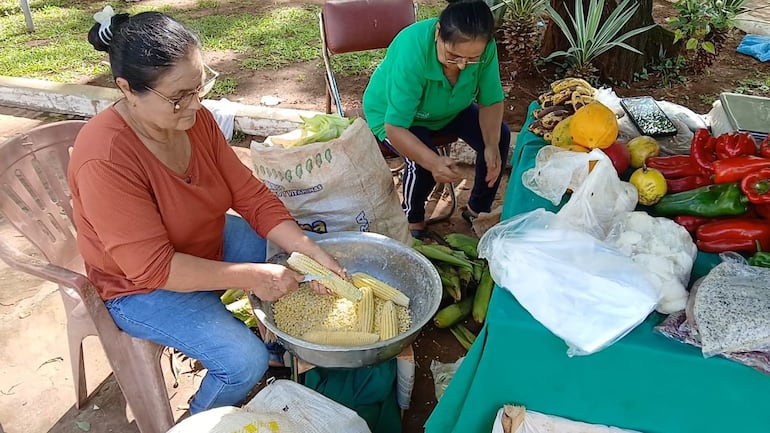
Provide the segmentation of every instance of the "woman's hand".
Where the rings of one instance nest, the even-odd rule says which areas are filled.
[[[273,264],[254,264],[258,268],[259,276],[255,285],[249,290],[255,294],[261,299],[267,301],[274,301],[298,289],[299,283],[303,281],[303,276],[284,266]]]
[[[345,280],[349,279],[346,269],[339,264],[332,256],[322,249],[320,247],[319,250],[312,258],[320,264],[324,266]],[[310,281],[310,288],[318,293],[323,295],[330,294],[329,290],[322,284],[322,281]]]
[[[498,146],[485,146],[484,152],[484,156],[486,167],[486,172],[485,181],[489,187],[493,187],[495,183],[500,175],[502,168],[501,158]]]
[[[462,178],[462,173],[458,170],[457,162],[450,158],[443,156],[439,156],[435,163],[431,166],[430,170],[434,178],[437,183],[447,183],[460,181]]]

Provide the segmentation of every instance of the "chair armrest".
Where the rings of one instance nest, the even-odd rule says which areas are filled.
[[[91,284],[87,277],[81,274],[45,261],[24,253],[0,240],[0,258],[12,268],[67,287],[80,288]]]

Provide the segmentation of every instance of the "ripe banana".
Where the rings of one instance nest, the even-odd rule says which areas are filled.
[[[581,93],[574,93],[568,105],[570,105],[576,112],[580,108],[591,103],[596,101],[592,96],[580,94]]]
[[[533,116],[537,119],[541,118],[550,112],[560,110],[570,110],[571,108],[566,105],[557,105],[553,106],[550,106],[543,108],[533,110]]]
[[[554,106],[562,105],[569,101],[570,101],[573,91],[568,88],[555,94],[551,100]]]
[[[537,120],[528,125],[528,129],[531,133],[532,132],[537,135],[542,136],[549,131],[543,127],[541,121]]]
[[[545,115],[539,120],[544,128],[549,131],[556,127],[557,124],[566,118],[573,114],[570,110],[556,110],[549,113]]]
[[[590,91],[592,95],[595,90],[586,80],[579,78],[572,77],[568,77],[554,82],[550,85],[552,91],[557,94],[566,89],[576,90],[580,88]]]
[[[545,107],[553,105],[550,101],[551,101],[554,95],[554,93],[550,91],[548,91],[538,96],[538,102],[540,103],[541,107]],[[545,103],[549,102],[548,104]]]

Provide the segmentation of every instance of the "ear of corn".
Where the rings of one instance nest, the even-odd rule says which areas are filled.
[[[396,312],[395,305],[392,301],[386,301],[383,305],[380,318],[380,339],[383,341],[396,337],[399,333],[398,317]]]
[[[452,304],[438,311],[434,317],[434,323],[437,328],[447,328],[457,323],[458,323],[471,313],[473,302],[473,298],[466,298],[458,303]]]
[[[410,299],[402,292],[386,283],[367,274],[359,272],[351,275],[352,281],[355,286],[360,288],[366,286],[371,287],[376,296],[384,300],[388,300],[405,307],[409,306]]]
[[[315,330],[303,334],[302,339],[313,343],[326,345],[341,346],[357,346],[371,344],[379,340],[379,335],[372,333],[341,331],[323,331]]]
[[[355,286],[349,282],[343,279],[329,269],[307,256],[297,252],[293,252],[287,260],[287,263],[291,268],[304,275],[312,275],[326,277],[318,281],[337,295],[344,297],[354,302],[359,301],[362,296],[360,290]]]
[[[368,333],[372,331],[374,323],[374,312],[375,308],[373,291],[371,287],[365,286],[360,289],[362,293],[362,298],[358,305],[358,314],[360,331]]]

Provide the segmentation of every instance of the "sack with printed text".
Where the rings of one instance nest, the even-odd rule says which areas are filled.
[[[390,170],[381,154],[375,139],[364,120],[356,119],[338,138],[327,141],[310,143],[288,148],[270,145],[270,136],[264,143],[252,142],[251,149],[254,172],[282,201],[303,229],[320,233],[347,231],[375,232],[411,246],[411,239],[405,214],[402,209]]]

